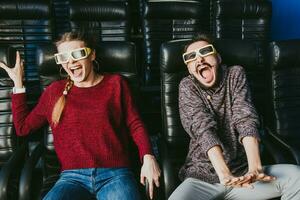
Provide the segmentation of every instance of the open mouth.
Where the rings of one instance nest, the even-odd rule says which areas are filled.
[[[73,66],[69,68],[72,73],[74,77],[77,77],[81,75],[82,73],[82,66],[78,65],[74,66]]]
[[[214,67],[207,63],[201,63],[203,64],[198,64],[196,67],[196,75],[195,75],[202,85],[206,87],[210,87],[213,86],[216,80],[216,71]]]
[[[199,76],[204,79],[208,81],[210,78],[211,80],[214,72],[213,71],[212,65],[211,67],[209,64],[204,64],[200,65],[200,64],[196,66],[196,71]]]

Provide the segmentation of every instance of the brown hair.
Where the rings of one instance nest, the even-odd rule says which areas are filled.
[[[67,79],[67,83],[66,83],[64,88],[63,93],[59,98],[55,104],[53,108],[52,115],[52,123],[56,126],[59,122],[66,103],[66,98],[68,93],[72,87],[74,83],[68,75]],[[94,38],[88,35],[84,32],[65,32],[61,37],[55,44],[56,46],[57,47],[64,42],[69,41],[83,41],[87,47],[91,48],[93,51],[95,48],[95,46],[96,42],[95,42]]]
[[[187,43],[184,47],[183,53],[185,53],[186,52],[188,47],[192,44],[199,41],[205,41],[210,44],[213,44],[214,40],[213,42],[213,39],[210,34],[206,33],[197,33],[197,34],[193,36],[192,40]]]

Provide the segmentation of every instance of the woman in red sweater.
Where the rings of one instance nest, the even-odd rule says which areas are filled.
[[[72,32],[64,34],[56,44],[58,52],[55,56],[56,63],[61,65],[68,75],[67,80],[56,81],[46,88],[40,98],[36,107],[30,112],[26,105],[25,89],[23,85],[23,64],[17,51],[15,68],[9,68],[4,64],[0,62],[0,67],[6,71],[14,83],[12,98],[12,107],[14,124],[18,136],[24,136],[48,123],[51,127],[54,139],[54,146],[61,165],[62,172],[60,178],[44,199],[65,199],[91,199],[95,198],[103,200],[136,200],[140,199],[134,176],[130,169],[128,142],[133,139],[138,148],[140,157],[143,162],[140,176],[140,180],[143,185],[146,178],[150,184],[150,197],[152,197],[154,183],[158,188],[159,182],[160,170],[151,150],[150,142],[143,124],[134,105],[127,82],[119,75],[99,74],[94,71],[93,62],[96,56],[94,48],[94,42],[81,33]]]

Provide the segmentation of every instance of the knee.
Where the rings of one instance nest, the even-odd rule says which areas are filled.
[[[294,179],[295,180],[300,181],[300,166],[291,164],[290,164],[285,167],[287,168],[283,168],[286,172],[290,179]]]
[[[171,195],[168,199],[169,200],[177,200],[190,199],[189,195],[194,193],[193,190],[192,183],[192,179],[190,178],[188,178],[183,182],[173,191]]]
[[[169,200],[176,200],[173,196],[172,198],[172,194],[168,199]]]
[[[290,176],[292,180],[293,179],[295,183],[296,185],[297,183],[298,189],[299,192],[300,188],[300,166],[296,165],[292,165],[294,166],[292,167]]]
[[[183,197],[179,194],[176,194],[178,193],[174,191],[168,199],[169,200],[181,200],[185,198],[181,198]]]
[[[179,200],[186,199],[184,196],[184,192],[179,189],[181,188],[176,188],[171,194],[168,199],[169,200]]]
[[[286,185],[286,187],[291,188],[297,189],[298,192],[300,188],[300,166],[295,165],[291,164],[283,164],[285,165],[280,165],[280,170],[276,170],[278,171],[276,175],[274,176],[278,175],[277,176],[278,179],[284,181],[281,183],[285,183]]]

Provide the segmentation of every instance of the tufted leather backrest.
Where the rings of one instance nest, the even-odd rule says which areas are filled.
[[[8,160],[14,151],[17,147],[17,138],[14,131],[12,118],[11,103],[11,99],[10,95],[12,91],[13,81],[9,78],[7,74],[4,70],[0,68],[0,170],[4,163]],[[0,45],[0,61],[2,61],[9,66],[14,66],[15,56],[15,49],[4,45]]]
[[[264,40],[267,41],[269,40],[271,16],[272,9],[271,2],[266,0],[212,0],[211,3],[211,14],[212,12],[211,28],[213,35],[217,38],[240,39],[260,41]]]
[[[200,31],[209,31],[209,0],[190,1],[178,0],[174,1],[154,0],[145,1],[144,0],[142,7],[142,21],[143,37],[144,61],[142,73],[144,73],[145,83],[148,85],[159,85],[159,55],[160,45],[164,42],[177,39],[191,38],[196,33]]]
[[[182,58],[182,54],[185,44],[191,40],[184,39],[182,40],[176,40],[168,42],[162,44],[161,49],[160,59],[161,81],[161,90],[162,108],[163,130],[164,137],[168,143],[176,145],[180,144],[184,141],[188,142],[188,136],[185,132],[183,128],[179,117],[178,100],[178,87],[180,82],[182,78],[188,74],[187,68],[183,62]]]
[[[161,48],[160,66],[161,72],[162,103],[163,129],[164,137],[169,144],[176,145],[181,144],[188,139],[188,135],[184,131],[181,125],[178,107],[178,85],[183,77],[188,74],[187,69],[182,60],[182,56],[183,48],[189,40],[174,40],[163,44]],[[215,41],[216,50],[220,53],[223,62],[229,66],[234,65],[242,65],[245,69],[252,93],[252,97],[259,113],[264,114],[266,107],[266,93],[267,89],[266,78],[266,64],[267,62],[266,47],[262,46],[250,41],[236,40],[219,40]]]
[[[128,81],[132,89],[133,94],[136,94],[139,86],[138,81],[136,64],[135,49],[135,45],[130,42],[118,42],[112,41],[110,42],[100,42],[99,46],[96,49],[96,58],[99,63],[100,69],[101,72],[118,73],[124,76]],[[53,45],[51,46],[41,46],[38,51],[38,62],[40,78],[41,86],[44,88],[54,81],[61,79],[60,74],[60,66],[55,63],[53,55],[56,53],[56,49]],[[59,172],[60,167],[54,150],[53,141],[53,136],[50,128],[45,129],[44,140],[44,145],[47,149],[43,155],[44,161],[44,176],[48,177]]]
[[[285,41],[272,42],[270,45],[270,50],[272,90],[273,110],[273,122],[272,126],[278,134],[288,139],[299,139],[300,137],[299,131],[300,127],[299,120],[300,122],[300,56],[300,40],[289,40]]]
[[[229,66],[234,65],[240,65],[244,67],[246,72],[247,78],[250,88],[253,102],[260,116],[264,119],[266,118],[267,110],[268,86],[266,83],[267,77],[268,59],[267,46],[263,43],[257,43],[253,41],[238,40],[226,39],[221,39],[216,41],[216,47],[218,51],[219,51],[224,63]]]
[[[89,31],[94,34],[98,37],[99,41],[130,41],[130,28],[131,30],[130,16],[128,2],[124,1],[89,1],[71,0],[70,3],[70,10],[71,30],[77,30],[84,29]]]
[[[38,80],[35,57],[36,47],[37,44],[49,43],[53,40],[52,33],[51,14],[50,1],[46,0],[35,1],[33,0],[25,0],[27,1],[17,0],[14,1],[10,0],[5,0],[0,2],[0,44],[8,44],[12,45],[21,52],[21,56],[25,61],[26,66],[25,70],[25,74],[28,80]]]

